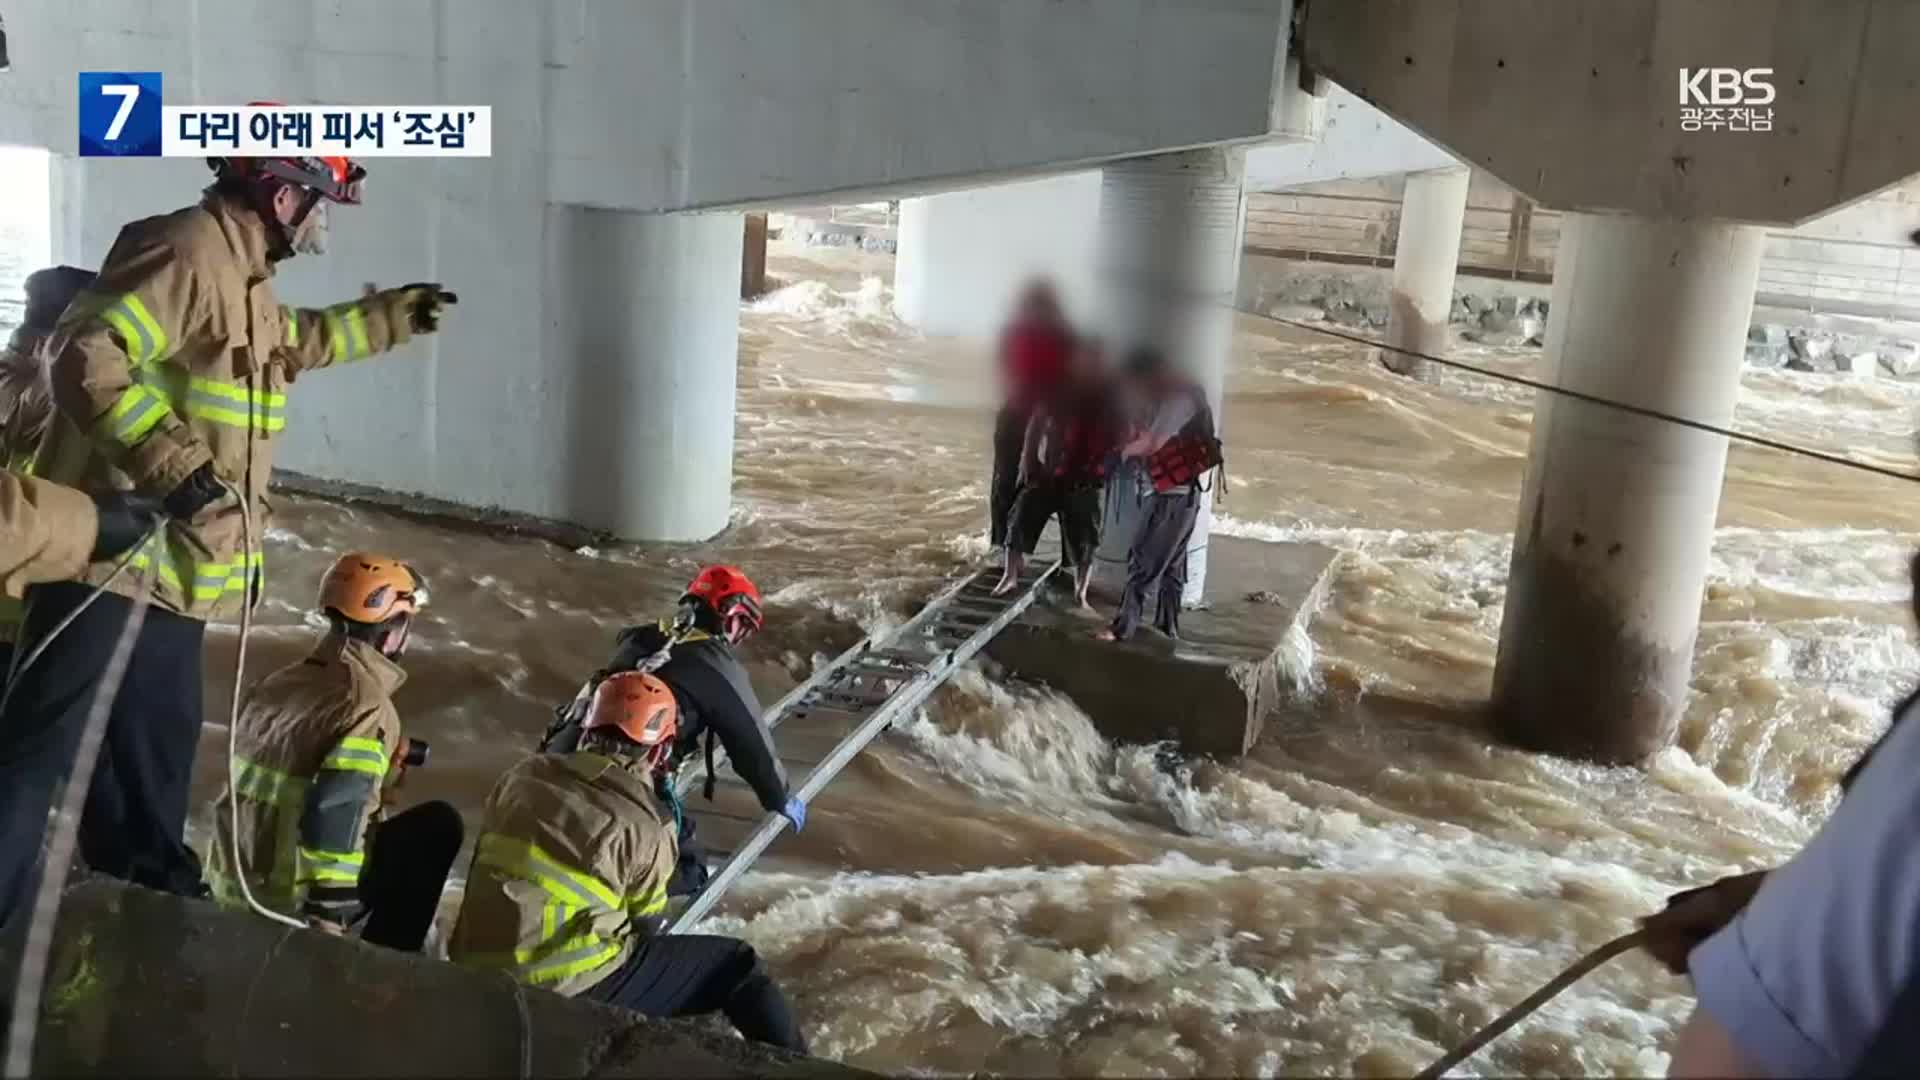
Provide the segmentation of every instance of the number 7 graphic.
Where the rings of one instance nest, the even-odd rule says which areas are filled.
[[[161,72],[83,71],[78,73],[78,148],[81,156],[146,157],[162,155],[163,93]]]
[[[133,109],[140,93],[139,84],[107,84],[100,87],[103,95],[121,97],[121,102],[104,136],[106,141],[111,142],[118,140]]]

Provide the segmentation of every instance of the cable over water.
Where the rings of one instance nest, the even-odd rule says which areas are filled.
[[[1367,337],[1300,320],[1248,313],[1255,317],[1333,338],[1423,360],[1483,377],[1721,436],[1734,440],[1838,466],[1902,481],[1920,482],[1920,476],[1822,451],[1677,415],[1451,359],[1387,344]]]

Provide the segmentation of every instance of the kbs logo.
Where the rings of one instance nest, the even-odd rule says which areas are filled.
[[[1771,82],[1772,68],[1683,68],[1679,69],[1679,82],[1682,131],[1691,133],[1704,130],[1751,131],[1767,132],[1772,130],[1775,89]]]

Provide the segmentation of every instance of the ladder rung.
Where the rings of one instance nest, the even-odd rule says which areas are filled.
[[[863,695],[841,692],[829,689],[823,689],[809,696],[811,700],[825,704],[842,703],[850,704],[869,710],[883,704],[891,696],[890,692],[873,695]]]
[[[1007,605],[1008,598],[1004,596],[988,596],[979,598],[969,597],[957,597],[939,610],[959,609],[964,610],[1003,610]]]
[[[865,677],[877,679],[887,679],[904,682],[918,676],[924,669],[924,663],[910,668],[876,664],[870,664],[862,662],[851,666],[849,670]]]
[[[926,662],[926,657],[917,653],[900,650],[870,650],[860,655],[861,662],[885,662],[896,663],[906,666],[920,666]]]
[[[829,714],[846,717],[856,722],[865,716],[865,710],[850,709],[831,702],[821,701],[803,701],[796,704],[783,714],[782,727],[787,720],[784,718],[798,719],[807,718],[817,714]]]

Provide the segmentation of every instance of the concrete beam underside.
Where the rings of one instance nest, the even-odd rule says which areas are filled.
[[[1911,42],[1920,39],[1920,6],[1900,0],[1621,0],[1611,3],[1514,4],[1498,0],[1344,0],[1310,5],[1300,43],[1311,66],[1427,138],[1555,210],[1627,212],[1652,217],[1792,225],[1867,196],[1920,171],[1920,145],[1910,118],[1920,111],[1920,83],[1912,78]],[[1683,130],[1680,69],[1705,65],[1734,69],[1771,68],[1770,131]]]

